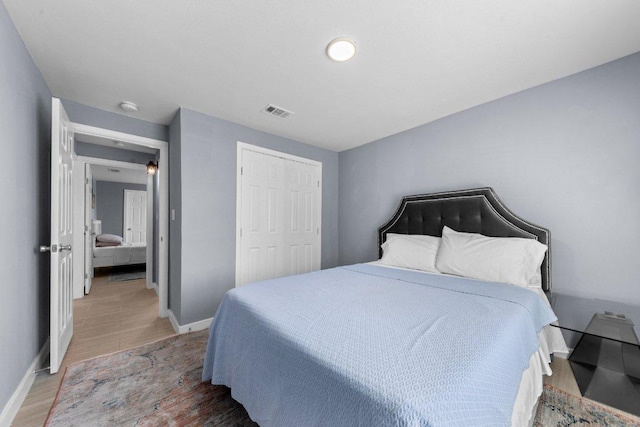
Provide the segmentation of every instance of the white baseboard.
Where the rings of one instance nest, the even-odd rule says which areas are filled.
[[[210,318],[188,324],[184,325],[180,325],[177,320],[174,314],[171,310],[168,310],[169,318],[174,329],[176,333],[180,334],[202,330],[209,328],[213,318]]]
[[[155,282],[150,283],[152,284],[147,284],[147,289],[153,289],[155,291],[156,295],[159,295],[159,288],[157,283]]]
[[[9,427],[13,421],[26,397],[36,377],[36,371],[42,367],[49,354],[49,338],[47,340],[27,370],[23,378],[5,406],[0,414],[0,427]]]

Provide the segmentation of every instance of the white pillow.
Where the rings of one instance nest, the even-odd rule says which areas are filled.
[[[437,254],[441,239],[438,237],[423,235],[410,235],[396,234],[388,233],[386,242],[382,244],[383,254],[380,263],[386,265],[413,269],[434,272],[438,272],[435,265]]]
[[[481,234],[457,232],[445,226],[443,230],[442,239],[436,262],[437,269],[442,272],[472,278],[495,282],[499,282],[531,287],[541,287],[541,277],[540,268],[543,261],[547,246],[534,239],[522,238],[504,238],[488,237]]]
[[[123,240],[122,236],[111,234],[98,234],[100,235],[96,236],[96,241],[100,242],[113,243],[120,244],[124,241]]]

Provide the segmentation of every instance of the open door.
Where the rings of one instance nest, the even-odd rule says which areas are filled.
[[[50,251],[50,261],[51,265],[50,282],[50,374],[56,373],[59,369],[72,337],[73,330],[73,253],[71,245],[72,241],[73,220],[72,209],[73,204],[72,177],[73,171],[72,164],[74,138],[69,119],[58,98],[52,98],[51,185],[51,239],[50,246],[40,247],[41,251]]]

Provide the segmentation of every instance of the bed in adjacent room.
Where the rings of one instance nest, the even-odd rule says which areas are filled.
[[[124,242],[121,236],[109,234],[101,234],[96,237],[95,244],[93,250],[93,268],[120,266],[146,263],[146,242],[136,243],[130,243]]]
[[[233,398],[243,404],[251,418],[262,426],[445,425],[529,425],[542,387],[542,375],[551,373],[548,364],[552,352],[567,352],[559,330],[547,326],[556,319],[544,294],[550,289],[549,231],[520,219],[504,207],[490,188],[405,197],[395,215],[379,231],[379,262],[352,265],[250,284],[227,292],[212,322],[202,379],[230,387]]]

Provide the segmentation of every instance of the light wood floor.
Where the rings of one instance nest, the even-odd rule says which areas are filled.
[[[18,427],[39,427],[43,425],[60,384],[66,366],[79,361],[111,353],[149,343],[175,334],[170,322],[167,318],[158,318],[158,298],[154,290],[146,288],[145,279],[108,283],[108,270],[95,278],[90,294],[81,299],[74,300],[74,334],[60,371],[54,375],[50,375],[48,370],[38,373],[32,386],[12,425]]]

